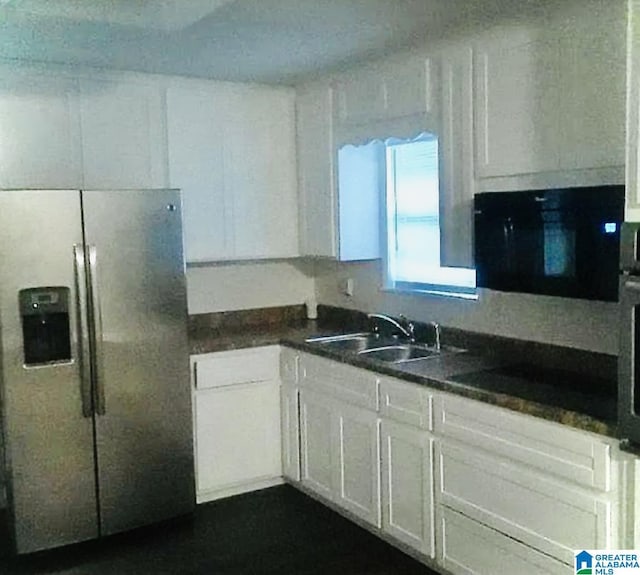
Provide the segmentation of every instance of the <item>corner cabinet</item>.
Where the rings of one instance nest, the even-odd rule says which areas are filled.
[[[183,189],[186,258],[188,262],[294,257],[299,254],[298,239],[294,93],[292,89],[187,80],[167,88],[167,123],[169,176],[170,186]]]
[[[196,467],[196,496],[199,503],[282,483],[280,390],[279,369],[279,346],[238,350],[191,356],[194,401],[194,443]]]

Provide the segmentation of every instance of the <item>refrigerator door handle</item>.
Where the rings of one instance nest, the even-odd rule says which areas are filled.
[[[80,372],[82,411],[84,417],[89,418],[93,416],[91,366],[88,321],[87,279],[85,261],[85,253],[83,245],[76,243],[73,247],[74,267],[74,276],[76,295],[77,339],[77,350]]]
[[[94,400],[95,411],[97,415],[106,415],[106,408],[103,370],[103,342],[102,323],[97,272],[97,250],[95,245],[88,245],[88,260],[89,264],[88,275],[89,280],[88,282],[90,294],[89,299],[90,318],[91,326],[90,334],[92,347],[92,365]]]

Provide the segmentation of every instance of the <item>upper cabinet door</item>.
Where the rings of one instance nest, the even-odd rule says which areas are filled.
[[[335,157],[333,137],[332,98],[332,89],[327,83],[298,89],[296,93],[296,121],[297,143],[300,252],[305,256],[337,257],[336,236]]]
[[[574,169],[624,166],[625,159],[626,42],[626,2],[602,0],[589,3],[589,9],[581,11],[580,18],[570,18],[564,23],[560,36],[560,76],[564,83],[560,103],[562,114],[560,137],[562,149],[561,161],[563,168]]]
[[[75,80],[62,77],[8,70],[3,68],[0,72],[0,188],[79,188],[82,184],[82,170],[80,146],[80,130],[77,111],[77,84]]]
[[[234,239],[234,257],[238,259],[294,257],[298,254],[298,220],[295,137],[295,92],[291,89],[259,87],[238,87],[234,91],[225,122],[224,135],[224,170],[226,197],[232,204]]]
[[[340,124],[359,124],[384,117],[386,108],[386,93],[384,80],[379,70],[367,68],[354,73],[336,83],[336,95],[338,104],[337,119]]]
[[[386,102],[385,117],[394,118],[418,114],[430,114],[436,112],[437,98],[433,97],[433,60],[422,55],[418,56],[405,57],[401,61],[389,63],[383,75]]]
[[[532,32],[520,31],[516,33],[506,33],[500,37],[482,42],[477,48],[474,65],[475,87],[476,176],[481,177],[502,176],[550,171],[559,169],[559,144],[557,136],[557,126],[559,119],[558,101],[557,40],[541,37]]]
[[[179,87],[172,86],[167,91],[167,118],[169,185],[182,190],[186,260],[190,262],[211,261],[229,258],[232,246],[231,211],[225,196],[225,181],[223,165],[223,125],[225,114],[224,104],[214,90],[191,86]]]
[[[84,186],[89,189],[150,188],[161,188],[167,186],[166,167],[166,151],[163,102],[161,89],[156,86],[133,82],[103,81],[80,79],[80,104],[82,135],[82,151],[84,171]]]

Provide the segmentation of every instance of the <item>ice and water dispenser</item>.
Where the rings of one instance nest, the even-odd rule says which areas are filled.
[[[24,359],[25,366],[32,366],[71,361],[71,342],[69,308],[70,289],[65,287],[37,287],[20,290],[19,295],[19,308],[22,326]]]

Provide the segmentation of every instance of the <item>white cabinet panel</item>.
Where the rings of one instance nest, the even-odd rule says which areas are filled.
[[[623,1],[596,0],[589,3],[578,18],[569,18],[563,27],[560,36],[560,75],[564,86],[559,104],[561,112],[561,165],[566,169],[598,168],[624,165],[625,150],[626,44],[626,7]]]
[[[166,141],[164,104],[162,91],[157,85],[134,82],[80,79],[80,108],[82,135],[82,152],[84,172],[84,187],[91,189],[115,189],[162,188],[167,186],[166,167]]]
[[[292,257],[298,254],[294,105],[293,91],[286,89],[253,87],[212,82],[208,85],[171,86],[167,92],[168,140],[170,185],[184,189],[186,253],[188,261]]]
[[[297,387],[283,383],[281,390],[281,426],[282,448],[282,459],[283,475],[287,478],[296,481],[300,481],[300,446],[299,407],[299,391]]]
[[[333,138],[333,90],[328,84],[308,85],[296,91],[296,118],[299,206],[300,254],[307,256],[335,257],[337,253],[336,209],[337,205],[335,183],[335,154]]]
[[[446,441],[439,443],[438,455],[439,501],[443,504],[532,546],[567,563],[571,563],[574,549],[582,548],[593,549],[611,548],[612,542],[612,505],[608,499],[596,496],[576,486],[562,483],[546,476],[468,448],[459,447]]]
[[[475,90],[476,174],[480,177],[487,177],[550,171],[560,168],[557,126],[560,119],[558,105],[558,45],[555,39],[537,38],[533,32],[529,34],[505,35],[497,39],[480,44],[477,48],[475,56]]]
[[[423,430],[385,420],[381,424],[382,480],[382,525],[385,532],[424,555],[433,557],[435,552],[434,543],[433,449],[433,438]]]
[[[183,200],[185,251],[187,261],[208,261],[226,258],[232,249],[232,221],[231,210],[225,194],[223,131],[225,108],[217,101],[215,91],[191,87],[170,87],[167,91],[167,123],[169,178],[170,186],[183,190]]]
[[[626,200],[625,221],[640,221],[640,3],[634,0],[629,0],[629,49],[627,55],[628,83],[628,93],[626,127]]]
[[[194,423],[197,500],[201,502],[280,483],[282,474],[281,440],[280,383],[278,377],[278,347],[266,347],[253,350],[241,350],[192,356],[194,383]],[[231,370],[235,371],[235,381],[230,381]]]
[[[332,411],[334,407],[331,401],[323,396],[304,389],[300,391],[300,420],[301,460],[301,480],[303,484],[328,499],[333,499],[334,489],[334,456],[332,447],[333,423]]]
[[[370,121],[384,117],[386,109],[386,87],[380,71],[376,69],[366,68],[357,71],[336,83],[336,92],[338,104],[338,119],[341,124],[356,124]]]
[[[388,119],[417,114],[433,113],[437,103],[437,99],[433,97],[433,59],[421,55],[415,55],[388,63],[382,75],[384,83],[386,99],[385,115]]]
[[[335,424],[335,438],[338,443],[332,447],[337,459],[334,468],[337,474],[335,483],[337,487],[336,498],[337,503],[376,527],[380,527],[380,464],[378,418],[375,412],[343,404],[336,403],[334,408]]]
[[[607,491],[612,489],[611,452],[610,442],[603,437],[572,429],[564,425],[548,422],[468,399],[442,394],[435,400],[435,432],[445,437],[455,439],[473,447],[485,450],[537,469],[547,474],[568,480],[584,487]]]
[[[441,184],[440,205],[440,260],[442,266],[453,267],[473,267],[473,197],[475,190],[473,140],[473,120],[474,116],[473,99],[473,50],[469,45],[457,49],[452,48],[443,53],[441,60],[441,131],[439,135],[441,162],[440,180]]]
[[[298,254],[298,230],[295,134],[295,107],[293,91],[268,88],[249,88],[236,91],[225,119],[224,166],[225,189],[232,204],[234,239],[233,254],[235,258],[265,258],[292,257]]]
[[[81,188],[83,183],[80,143],[80,129],[77,105],[78,92],[76,80],[37,74],[21,73],[1,68],[0,73],[0,188]]]
[[[439,518],[440,537],[441,547],[438,558],[440,564],[454,575],[512,575],[516,573],[543,573],[547,575],[570,575],[576,572],[573,567],[562,563],[517,541],[449,509],[443,508]]]

